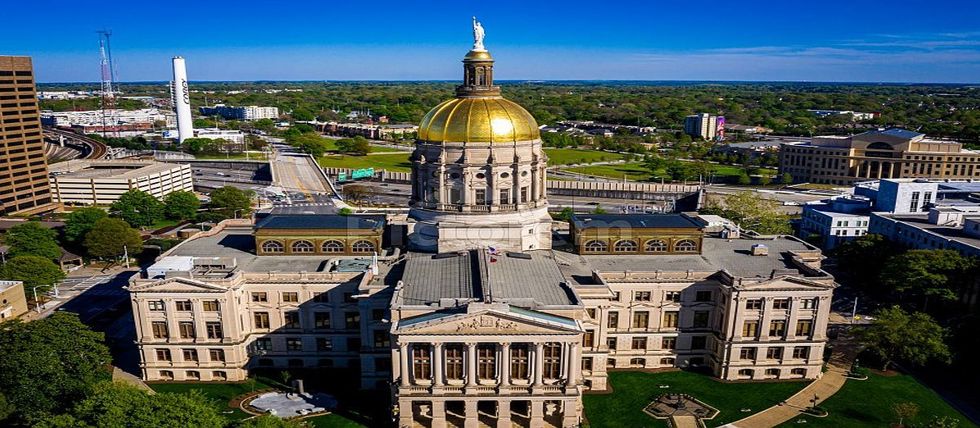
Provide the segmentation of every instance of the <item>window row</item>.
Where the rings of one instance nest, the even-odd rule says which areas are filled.
[[[792,359],[807,359],[810,355],[810,347],[806,346],[796,346],[792,348]],[[744,347],[739,350],[739,359],[744,360],[757,360],[757,348],[753,347]],[[768,347],[766,350],[766,359],[773,360],[778,360],[783,358],[784,347]]]
[[[291,253],[315,253],[317,247],[312,240],[296,240],[289,244]],[[345,242],[337,240],[328,240],[321,243],[319,247],[321,253],[344,253],[346,250]],[[373,242],[365,240],[360,240],[353,242],[350,246],[350,252],[355,253],[362,253],[369,254],[377,251],[375,244]],[[267,240],[262,242],[261,248],[264,253],[284,253],[286,246],[282,241],[276,240]]]
[[[770,320],[768,335],[770,337],[785,337],[787,332],[787,320]],[[758,337],[759,333],[759,320],[748,320],[743,322],[742,335],[744,337],[751,338]],[[795,336],[809,336],[813,332],[814,320],[798,320],[795,329]]]
[[[185,371],[185,380],[190,380],[194,381],[201,380],[201,375],[199,371],[193,370]],[[227,380],[227,373],[224,371],[211,371],[211,380],[218,381],[222,381]],[[159,376],[161,380],[174,380],[174,372],[169,370],[161,370]]]
[[[182,361],[187,362],[200,362],[198,349],[181,349]],[[225,362],[225,351],[221,349],[208,349],[209,362]],[[174,362],[172,354],[170,349],[156,349],[156,360],[163,362]]]
[[[178,331],[178,337],[181,339],[194,339],[198,337],[194,321],[181,321],[177,323]],[[171,337],[167,321],[151,321],[151,330],[154,339],[168,339]],[[209,339],[223,339],[223,329],[221,321],[209,321],[205,323],[205,337]]]
[[[201,302],[202,310],[206,312],[218,312],[221,306],[217,300],[206,300]],[[193,310],[193,305],[191,300],[178,300],[173,302],[177,311],[185,312],[189,312]],[[165,302],[162,300],[151,300],[146,302],[150,311],[165,311]]]
[[[466,347],[462,344],[445,344],[443,348],[443,372],[446,380],[464,380],[466,375]],[[529,380],[531,375],[533,349],[531,344],[523,343],[510,344],[509,358],[510,366],[509,374],[511,379]],[[432,380],[433,375],[434,347],[429,344],[411,344],[410,349],[412,375],[414,380]],[[496,344],[479,344],[475,347],[476,357],[476,377],[482,380],[495,380],[498,375],[498,360],[500,347]],[[542,379],[557,379],[561,377],[562,346],[558,343],[545,343],[542,349]]]
[[[612,247],[613,252],[629,253],[638,251],[639,247],[638,241],[629,239],[623,239],[615,242]],[[666,240],[654,239],[643,242],[643,252],[648,252],[652,253],[661,252],[668,252],[669,245]],[[609,252],[609,245],[606,241],[600,240],[588,240],[583,247],[585,253],[602,253]],[[698,248],[698,244],[695,240],[687,239],[682,239],[673,243],[673,252],[696,252]]]
[[[300,329],[305,327],[301,321],[300,311],[286,311],[282,313],[281,328],[288,329]],[[333,329],[331,321],[331,312],[317,311],[313,313],[313,323],[312,327],[315,329]],[[271,328],[270,313],[262,311],[253,313],[253,327],[258,330],[266,330]],[[344,312],[344,329],[360,329],[360,312]]]

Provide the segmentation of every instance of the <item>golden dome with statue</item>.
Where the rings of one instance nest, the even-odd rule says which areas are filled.
[[[483,30],[479,23],[474,22],[474,45],[464,58],[464,83],[456,88],[456,98],[441,103],[428,112],[423,118],[419,126],[418,140],[429,142],[490,143],[518,142],[539,139],[540,135],[537,122],[529,112],[519,105],[502,97],[498,86],[493,85],[493,58],[483,45]]]

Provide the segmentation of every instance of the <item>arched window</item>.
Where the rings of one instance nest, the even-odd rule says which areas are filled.
[[[315,247],[312,242],[305,240],[294,241],[291,245],[291,251],[294,253],[310,253],[314,252]]]
[[[284,246],[282,242],[274,240],[266,240],[261,245],[263,252],[268,253],[280,253],[284,252]]]
[[[654,240],[649,240],[645,242],[644,249],[645,252],[666,252],[668,248],[667,244],[664,240],[652,239]]]
[[[638,247],[637,242],[632,240],[620,240],[614,244],[614,252],[635,252]]]
[[[697,244],[695,241],[688,239],[678,240],[674,245],[674,250],[678,252],[693,252],[697,250]]]
[[[375,247],[373,243],[369,241],[364,240],[360,240],[353,243],[351,247],[352,248],[352,252],[357,253],[371,253],[375,251]]]
[[[342,241],[333,240],[324,241],[321,246],[322,252],[327,253],[340,253],[344,252],[345,247]]]
[[[584,248],[585,252],[593,253],[606,252],[608,249],[608,245],[604,241],[596,240],[592,240],[585,243]]]

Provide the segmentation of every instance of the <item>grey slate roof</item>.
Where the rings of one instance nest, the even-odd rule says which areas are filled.
[[[385,215],[343,215],[321,214],[305,215],[273,214],[257,222],[255,229],[374,229],[385,226]]]
[[[690,218],[682,214],[582,214],[573,216],[572,219],[578,229],[594,227],[623,227],[646,228],[690,228],[699,229],[702,227]]]
[[[874,130],[866,132],[860,135],[885,135],[905,139],[913,139],[926,135],[917,132],[899,128],[890,128],[882,130]]]
[[[539,250],[525,253],[531,258],[512,257],[506,254],[491,255],[485,250],[471,250],[452,255],[439,255],[412,253],[408,255],[402,279],[404,286],[402,293],[404,305],[429,305],[439,303],[441,299],[454,299],[505,302],[524,307],[562,305],[575,305],[579,303],[558,266],[551,251]]]

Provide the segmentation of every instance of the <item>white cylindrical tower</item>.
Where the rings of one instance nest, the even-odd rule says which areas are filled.
[[[189,93],[185,61],[182,57],[177,56],[172,59],[173,67],[173,74],[172,89],[174,109],[177,117],[178,133],[178,141],[182,143],[185,139],[193,137],[193,129],[189,98]]]

